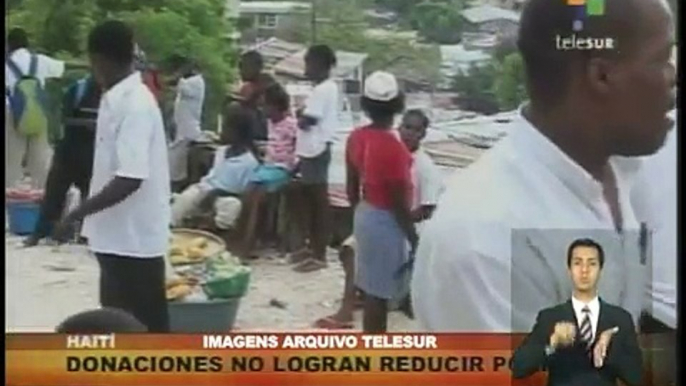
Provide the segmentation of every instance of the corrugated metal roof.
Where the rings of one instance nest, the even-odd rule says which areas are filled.
[[[342,51],[336,51],[337,65],[333,71],[333,76],[341,78],[347,77],[367,59],[368,54],[364,53],[358,53]],[[304,76],[304,57],[306,53],[306,48],[299,52],[284,59],[274,66],[275,74],[301,78]]]
[[[463,17],[468,21],[475,24],[498,20],[507,20],[515,22],[519,22],[520,16],[517,12],[488,5],[483,5],[467,9],[462,12]]]

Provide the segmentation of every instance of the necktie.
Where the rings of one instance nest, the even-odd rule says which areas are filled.
[[[588,347],[592,344],[593,334],[591,322],[590,317],[590,310],[587,306],[582,309],[582,313],[584,314],[580,329],[580,338],[583,343]]]

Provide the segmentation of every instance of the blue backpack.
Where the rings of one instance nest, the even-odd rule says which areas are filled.
[[[17,132],[27,137],[34,137],[45,135],[48,131],[49,124],[47,104],[47,96],[44,88],[40,81],[36,76],[38,63],[38,57],[33,53],[30,58],[29,72],[24,75],[15,62],[11,59],[7,59],[7,66],[16,78],[16,82],[13,89],[8,93],[10,108],[12,115],[15,128]]]

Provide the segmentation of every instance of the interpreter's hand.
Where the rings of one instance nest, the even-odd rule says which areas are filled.
[[[553,334],[551,335],[549,344],[553,348],[563,347],[572,345],[576,336],[576,331],[577,329],[575,324],[570,322],[559,322],[555,325]]]
[[[601,333],[594,347],[593,352],[593,360],[595,368],[599,368],[603,367],[607,353],[612,337],[619,331],[619,327],[615,327],[604,331]]]

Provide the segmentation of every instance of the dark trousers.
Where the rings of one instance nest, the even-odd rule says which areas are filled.
[[[147,326],[150,333],[162,333],[169,332],[169,319],[165,287],[165,263],[162,257],[148,258],[136,258],[107,254],[96,253],[101,270],[100,283],[100,302],[103,307],[112,307],[121,309],[130,313]]]
[[[58,157],[54,157],[53,162],[48,174],[45,189],[45,195],[41,204],[40,215],[34,234],[37,238],[43,238],[49,236],[55,223],[61,219],[65,208],[67,194],[72,185],[79,189],[82,198],[87,198],[89,193],[89,187],[91,176],[91,171],[89,165],[75,164],[62,162]],[[83,161],[92,163],[92,159]]]

